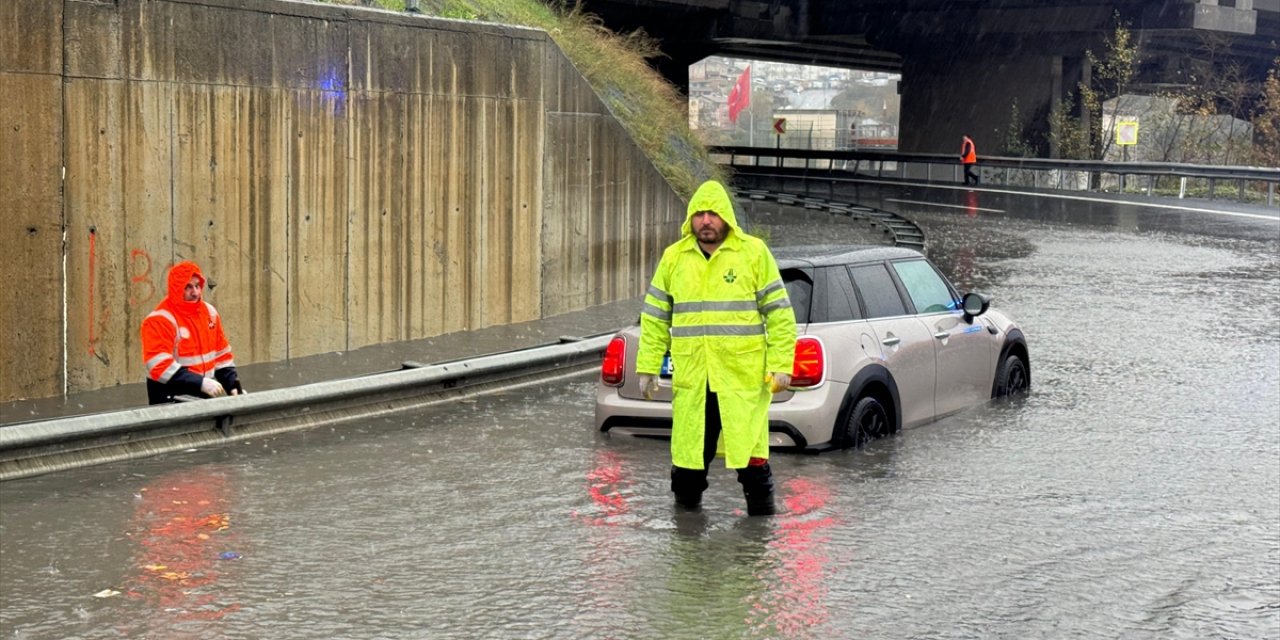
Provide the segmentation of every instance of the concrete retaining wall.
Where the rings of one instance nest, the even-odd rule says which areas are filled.
[[[0,401],[88,390],[142,379],[140,322],[164,294],[166,267],[181,259],[195,259],[218,285],[209,298],[222,312],[239,364],[270,361],[535,319],[641,294],[662,247],[675,238],[685,206],[545,33],[527,29],[276,0],[5,0],[0,9],[0,100]]]

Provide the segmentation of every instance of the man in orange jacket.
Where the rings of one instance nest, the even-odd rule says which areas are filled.
[[[206,280],[195,262],[185,261],[173,266],[168,273],[168,294],[143,321],[141,331],[143,357],[147,371],[147,390],[150,405],[175,402],[175,396],[182,395],[211,398],[244,393],[234,363],[232,351],[223,331],[219,315],[214,306],[202,300]]]
[[[974,170],[977,161],[976,156],[976,148],[973,141],[967,135],[962,137],[962,146],[960,156],[960,161],[964,168],[964,185],[970,184],[970,179],[974,185],[979,184],[979,176]]]

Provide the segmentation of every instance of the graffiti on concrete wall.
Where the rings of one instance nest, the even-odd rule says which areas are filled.
[[[103,343],[103,336],[108,333],[113,313],[117,312],[99,291],[99,253],[97,244],[98,236],[96,228],[91,226],[88,233],[87,334],[86,346],[88,354],[109,367],[112,360]],[[142,248],[133,248],[130,252],[127,266],[129,278],[127,303],[130,308],[149,307],[154,303],[158,290],[154,281],[152,257]]]

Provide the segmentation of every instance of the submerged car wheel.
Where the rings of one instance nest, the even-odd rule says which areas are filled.
[[[849,414],[837,446],[849,448],[856,448],[871,440],[882,437],[889,434],[891,430],[887,413],[883,405],[875,397],[864,397],[857,402]]]
[[[1001,397],[1021,394],[1026,392],[1029,388],[1030,381],[1026,365],[1018,355],[1008,355],[1001,364],[996,375],[996,397]]]

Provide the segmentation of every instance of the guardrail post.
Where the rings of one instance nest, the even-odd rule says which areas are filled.
[[[1238,183],[1238,199],[1241,203],[1245,201],[1245,181],[1242,179],[1237,181]]]
[[[1179,196],[1178,194],[1178,199],[1184,199],[1186,191],[1187,178],[1184,176],[1180,178]]]
[[[1268,186],[1267,205],[1269,206],[1273,205],[1274,201],[1275,191],[1275,183],[1269,181]]]
[[[1151,196],[1152,194],[1155,178],[1154,174],[1149,174],[1147,183],[1146,194],[1147,196]]]
[[[1214,195],[1216,183],[1216,180],[1213,178],[1208,178],[1208,198],[1213,201]]]
[[[217,430],[224,436],[228,438],[232,436],[232,424],[234,420],[234,415],[224,415],[216,418],[215,422]]]

